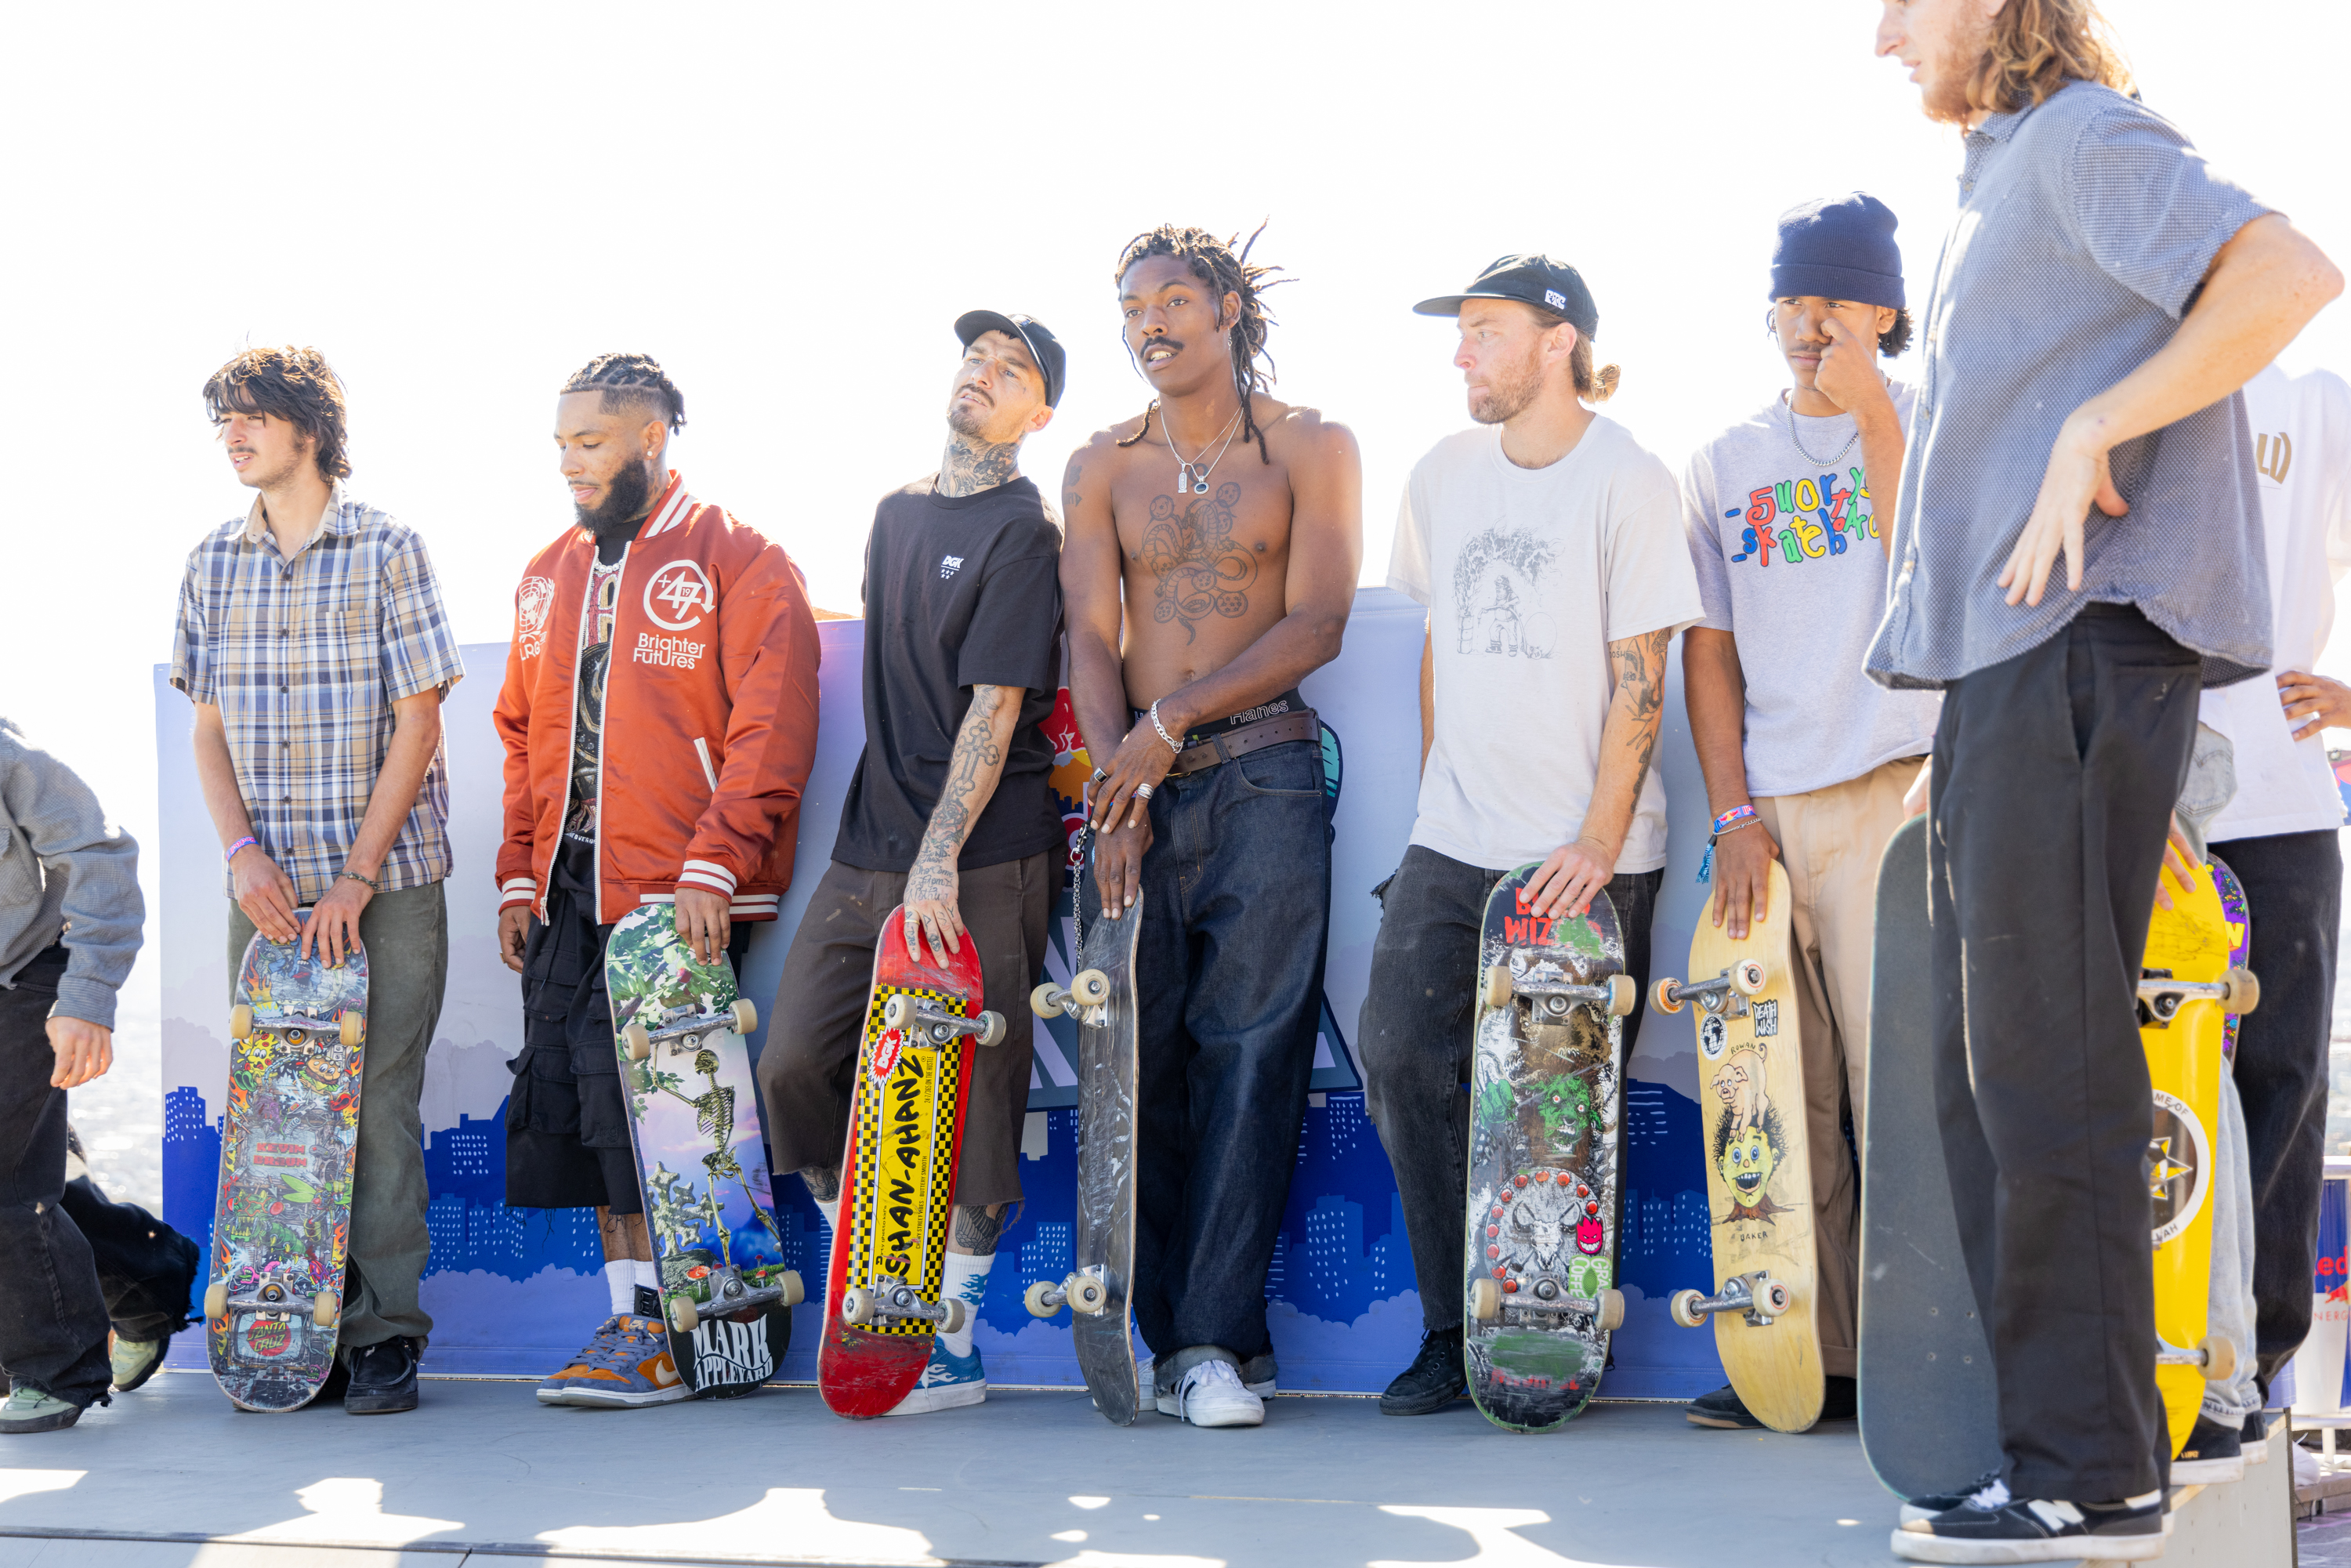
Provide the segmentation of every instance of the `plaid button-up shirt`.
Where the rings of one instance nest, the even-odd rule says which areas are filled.
[[[289,559],[282,557],[257,500],[250,514],[211,533],[190,554],[180,599],[170,678],[193,702],[219,706],[238,783],[259,844],[293,881],[299,904],[311,904],[329,889],[347,862],[394,731],[394,702],[462,679],[462,662],[423,541],[387,514],[351,498],[338,483],[317,530]],[[445,879],[451,869],[445,752],[436,749],[417,800],[375,879],[387,892]]]

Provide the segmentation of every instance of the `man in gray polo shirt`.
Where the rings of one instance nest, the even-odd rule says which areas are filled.
[[[2160,1553],[2168,1445],[2157,1388],[2146,1155],[2149,1089],[2132,1001],[2172,803],[2185,778],[2199,690],[2259,674],[2271,661],[2270,615],[2251,440],[2238,390],[2341,288],[2341,276],[2307,239],[2209,166],[2176,128],[2140,104],[2089,0],[1991,6],[1979,0],[1888,0],[1876,47],[1909,66],[1928,115],[1965,132],[1959,214],[1938,267],[1897,509],[1889,609],[1866,663],[1882,685],[1946,692],[1929,769],[1938,1107],[1970,1272],[1997,1364],[2002,1470],[1910,1504],[1892,1542],[1897,1555],[1942,1563],[2138,1558]]]

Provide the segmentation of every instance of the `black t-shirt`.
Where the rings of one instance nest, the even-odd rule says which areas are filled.
[[[1061,843],[1064,831],[1046,785],[1055,755],[1042,730],[1058,686],[1061,611],[1058,569],[1061,534],[1034,484],[1024,476],[968,497],[935,495],[934,478],[924,478],[882,498],[866,553],[863,695],[866,743],[842,810],[833,859],[863,869],[904,873],[910,869],[946,782],[954,743],[977,684],[1021,687],[1027,691],[999,781],[967,840],[957,865],[972,870],[1026,857]]]

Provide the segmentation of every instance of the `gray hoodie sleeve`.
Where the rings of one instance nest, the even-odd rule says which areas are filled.
[[[0,947],[15,946],[26,925],[62,917],[69,960],[53,1011],[112,1028],[118,990],[131,972],[142,936],[143,900],[137,881],[137,846],[130,834],[110,825],[93,793],[71,770],[49,755],[28,745],[15,726],[0,719],[0,811],[39,863],[39,880],[33,881],[29,868],[0,868]]]

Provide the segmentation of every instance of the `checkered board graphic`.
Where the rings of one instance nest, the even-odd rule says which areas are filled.
[[[956,1170],[950,1149],[956,1127],[966,1040],[958,1035],[938,1048],[904,1041],[886,1080],[873,1075],[877,1055],[890,1049],[883,1012],[890,996],[904,994],[957,1016],[969,1016],[963,998],[935,989],[876,990],[864,1024],[856,1079],[854,1196],[847,1287],[871,1286],[881,1272],[895,1273],[934,1302],[940,1291]],[[932,1334],[935,1326],[925,1319],[892,1319],[870,1324],[869,1333],[906,1336]],[[885,1237],[914,1239],[903,1252],[883,1244]]]

